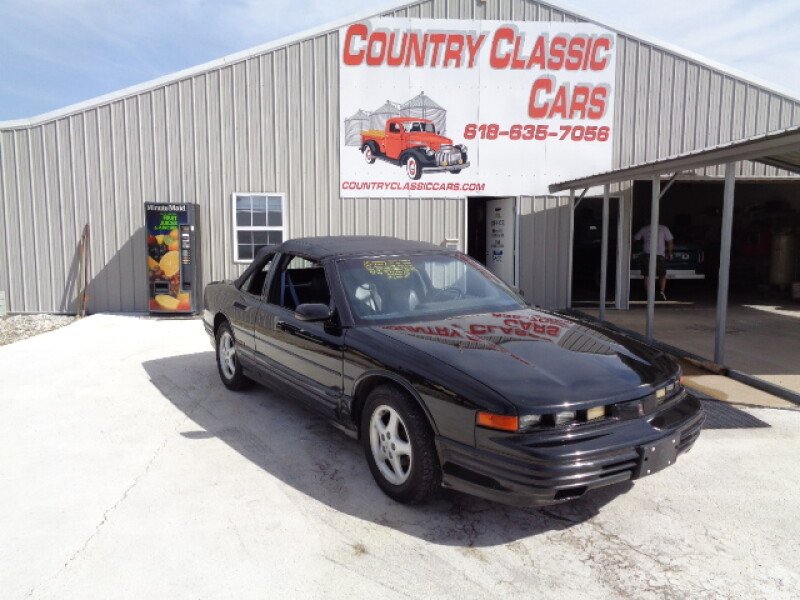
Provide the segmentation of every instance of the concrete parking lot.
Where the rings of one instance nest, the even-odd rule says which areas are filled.
[[[539,510],[513,509],[447,491],[426,507],[404,507],[391,502],[373,483],[359,445],[305,409],[261,388],[236,395],[220,385],[211,348],[200,321],[97,315],[58,330],[0,348],[0,595],[4,598],[471,598],[797,598],[800,582],[800,483],[796,466],[800,448],[800,413],[792,410],[731,408],[724,404],[710,404],[714,417],[694,448],[672,468],[651,477],[589,495],[570,504]]]

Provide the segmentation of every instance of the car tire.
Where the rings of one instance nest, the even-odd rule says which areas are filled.
[[[228,389],[236,391],[247,389],[253,384],[252,380],[245,376],[241,362],[236,358],[236,350],[235,339],[230,325],[226,320],[219,327],[216,333],[216,357],[219,375],[223,383]]]
[[[371,392],[366,401],[361,417],[361,439],[368,464],[375,481],[385,494],[399,503],[418,504],[426,501],[439,489],[441,482],[441,471],[434,440],[434,434],[425,414],[417,402],[392,385],[381,385]]]
[[[408,177],[413,180],[419,180],[422,175],[422,168],[419,161],[416,156],[410,155],[412,156],[408,156],[405,162],[406,170]]]
[[[460,174],[461,173],[461,169],[456,169],[454,170],[450,170],[449,172],[454,175]]]
[[[368,164],[373,164],[376,160],[375,156],[375,152],[370,144],[366,144],[363,149],[364,158]]]

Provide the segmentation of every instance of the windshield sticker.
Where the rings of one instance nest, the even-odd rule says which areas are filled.
[[[410,260],[406,259],[400,259],[396,260],[365,260],[363,264],[364,268],[372,275],[382,276],[388,279],[394,280],[405,279],[409,277],[412,272],[416,270]]]

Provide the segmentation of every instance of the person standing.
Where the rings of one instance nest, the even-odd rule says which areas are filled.
[[[665,293],[666,289],[667,274],[666,267],[666,260],[671,260],[674,248],[674,237],[668,228],[664,225],[659,224],[657,230],[657,242],[656,273],[659,282],[660,298],[665,301],[667,300]],[[651,230],[650,225],[646,225],[638,230],[634,237],[636,241],[643,240],[643,252],[640,259],[640,267],[644,278],[645,294],[649,287],[649,270]]]

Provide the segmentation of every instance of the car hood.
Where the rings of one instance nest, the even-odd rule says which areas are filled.
[[[653,387],[677,373],[678,367],[672,359],[656,349],[606,329],[595,323],[580,321],[540,310],[526,309],[504,313],[489,313],[371,328],[384,336],[435,358],[446,368],[456,369],[495,391],[521,410],[544,411],[557,408],[580,408],[597,404],[633,399],[650,393]]]
[[[437,134],[420,132],[416,132],[408,135],[409,141],[420,142],[438,151],[441,145],[452,145],[452,139]]]

